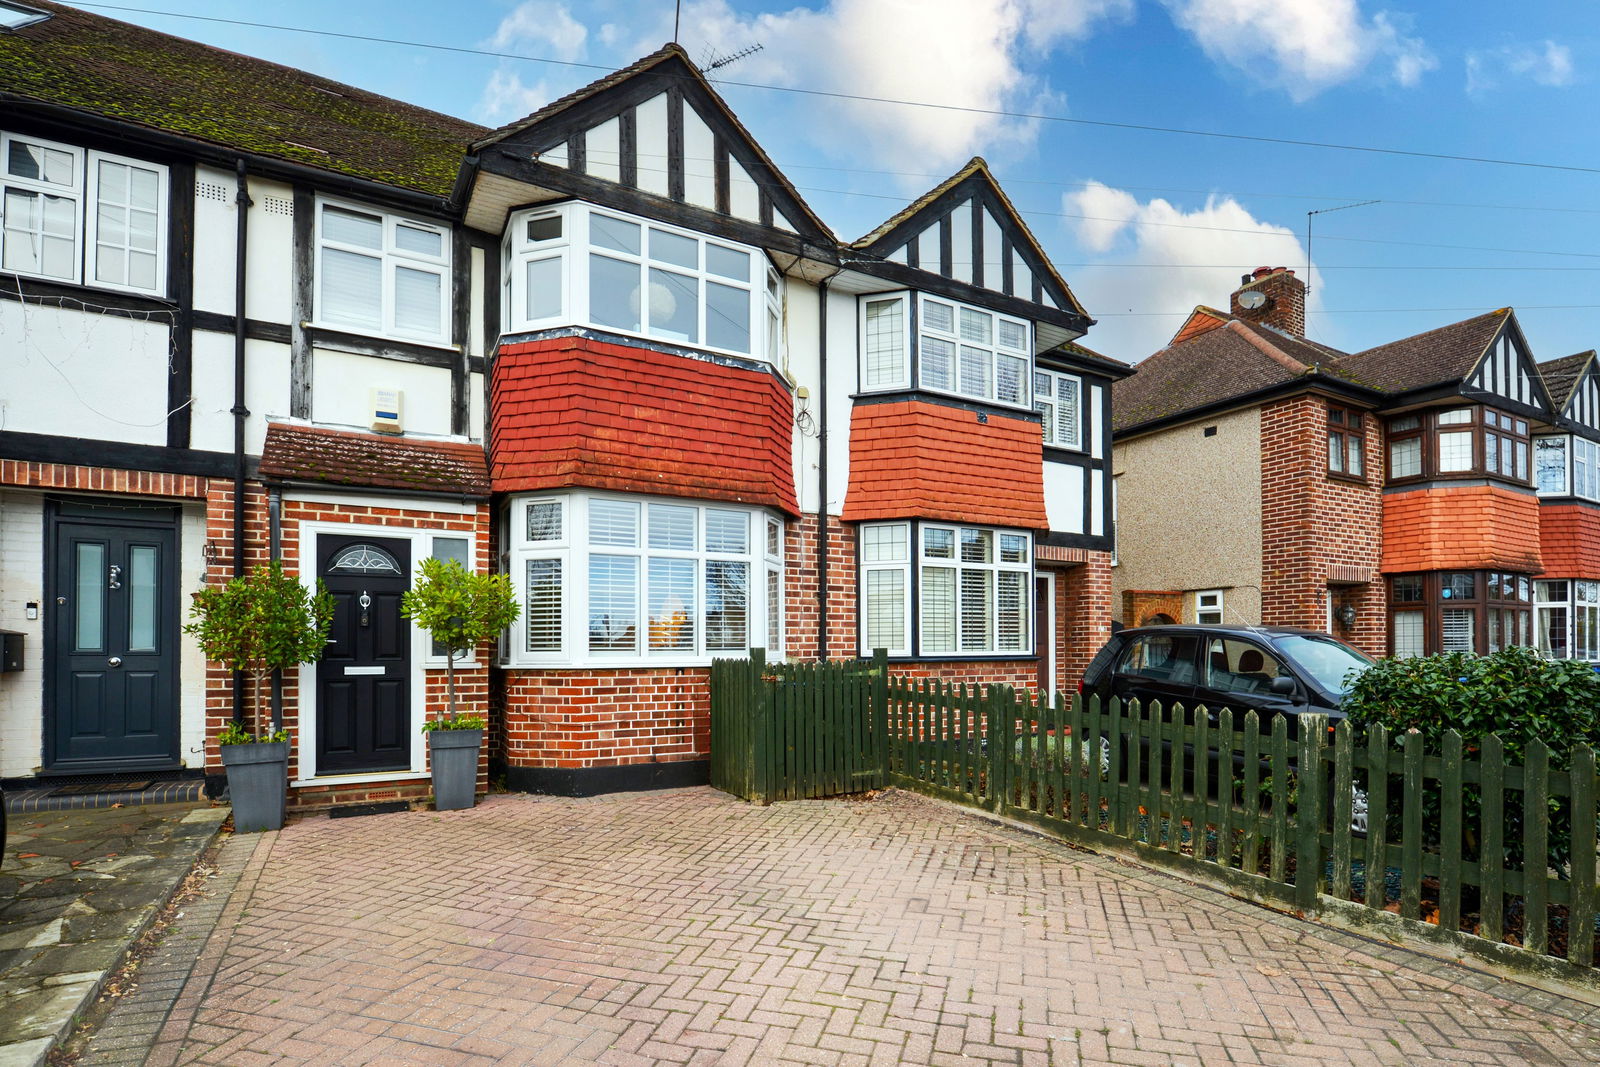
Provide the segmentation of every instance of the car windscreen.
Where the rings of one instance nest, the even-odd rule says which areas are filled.
[[[1370,657],[1331,637],[1295,634],[1280,636],[1274,639],[1273,644],[1290,659],[1324,691],[1341,697],[1347,693],[1356,675],[1364,671],[1374,663]]]

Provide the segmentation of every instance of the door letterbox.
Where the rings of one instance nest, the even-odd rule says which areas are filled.
[[[23,670],[23,652],[24,634],[16,631],[0,630],[0,672],[14,672]]]

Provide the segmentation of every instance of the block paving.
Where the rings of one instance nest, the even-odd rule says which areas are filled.
[[[279,833],[230,838],[221,848],[210,901],[186,908],[127,995],[79,1050],[80,1063],[261,1065],[736,1064],[1549,1064],[1600,1062],[1600,1009],[1264,910],[1131,864],[1098,856],[919,797],[891,791],[870,801],[817,801],[753,807],[706,788],[574,800],[514,795],[492,797],[471,811],[300,820]]]

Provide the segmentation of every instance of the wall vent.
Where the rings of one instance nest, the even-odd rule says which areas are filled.
[[[294,213],[294,204],[292,199],[283,197],[267,195],[263,199],[263,208],[265,213],[292,217]]]
[[[225,186],[218,183],[202,181],[196,184],[196,194],[198,198],[224,202],[230,201],[229,189]]]

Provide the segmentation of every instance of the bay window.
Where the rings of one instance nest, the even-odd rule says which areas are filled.
[[[0,269],[22,275],[159,296],[166,291],[166,232],[168,224],[168,172],[166,167],[15,134],[0,134]]]
[[[508,658],[513,665],[702,662],[716,655],[738,655],[755,646],[781,653],[782,577],[782,523],[760,510],[681,501],[584,493],[514,498],[508,513],[509,564],[522,612]]]
[[[586,325],[693,347],[773,359],[781,338],[781,281],[758,250],[636,217],[571,202],[563,206],[512,213],[503,242],[503,325],[507,333],[563,325]]]
[[[1526,485],[1531,480],[1531,443],[1526,419],[1485,407],[1468,406],[1412,413],[1393,417],[1387,423],[1388,451],[1388,476],[1390,483],[1415,478],[1463,475],[1488,475]],[[1332,463],[1334,428],[1330,422],[1330,470]]]
[[[864,525],[860,528],[861,608],[861,647],[864,655],[882,647],[894,655],[946,656],[1032,654],[1031,536],[1027,533],[990,528],[907,521]]]
[[[1443,652],[1462,652],[1482,655],[1512,646],[1533,646],[1535,639],[1532,610],[1533,582],[1527,575],[1496,571],[1450,571],[1391,576],[1389,580],[1389,613],[1392,656],[1399,658]]]
[[[865,391],[915,388],[1024,408],[1034,407],[1032,324],[965,304],[921,294],[899,293],[860,298],[861,388]]]
[[[1539,580],[1534,583],[1536,648],[1548,658],[1581,660],[1589,662],[1600,662],[1600,582],[1588,580]]]
[[[1534,438],[1535,485],[1540,495],[1571,496],[1600,501],[1600,445],[1583,437],[1560,435]]]
[[[318,325],[441,345],[449,342],[448,312],[451,246],[448,227],[330,201],[318,201],[316,237],[317,254],[315,319]]]

